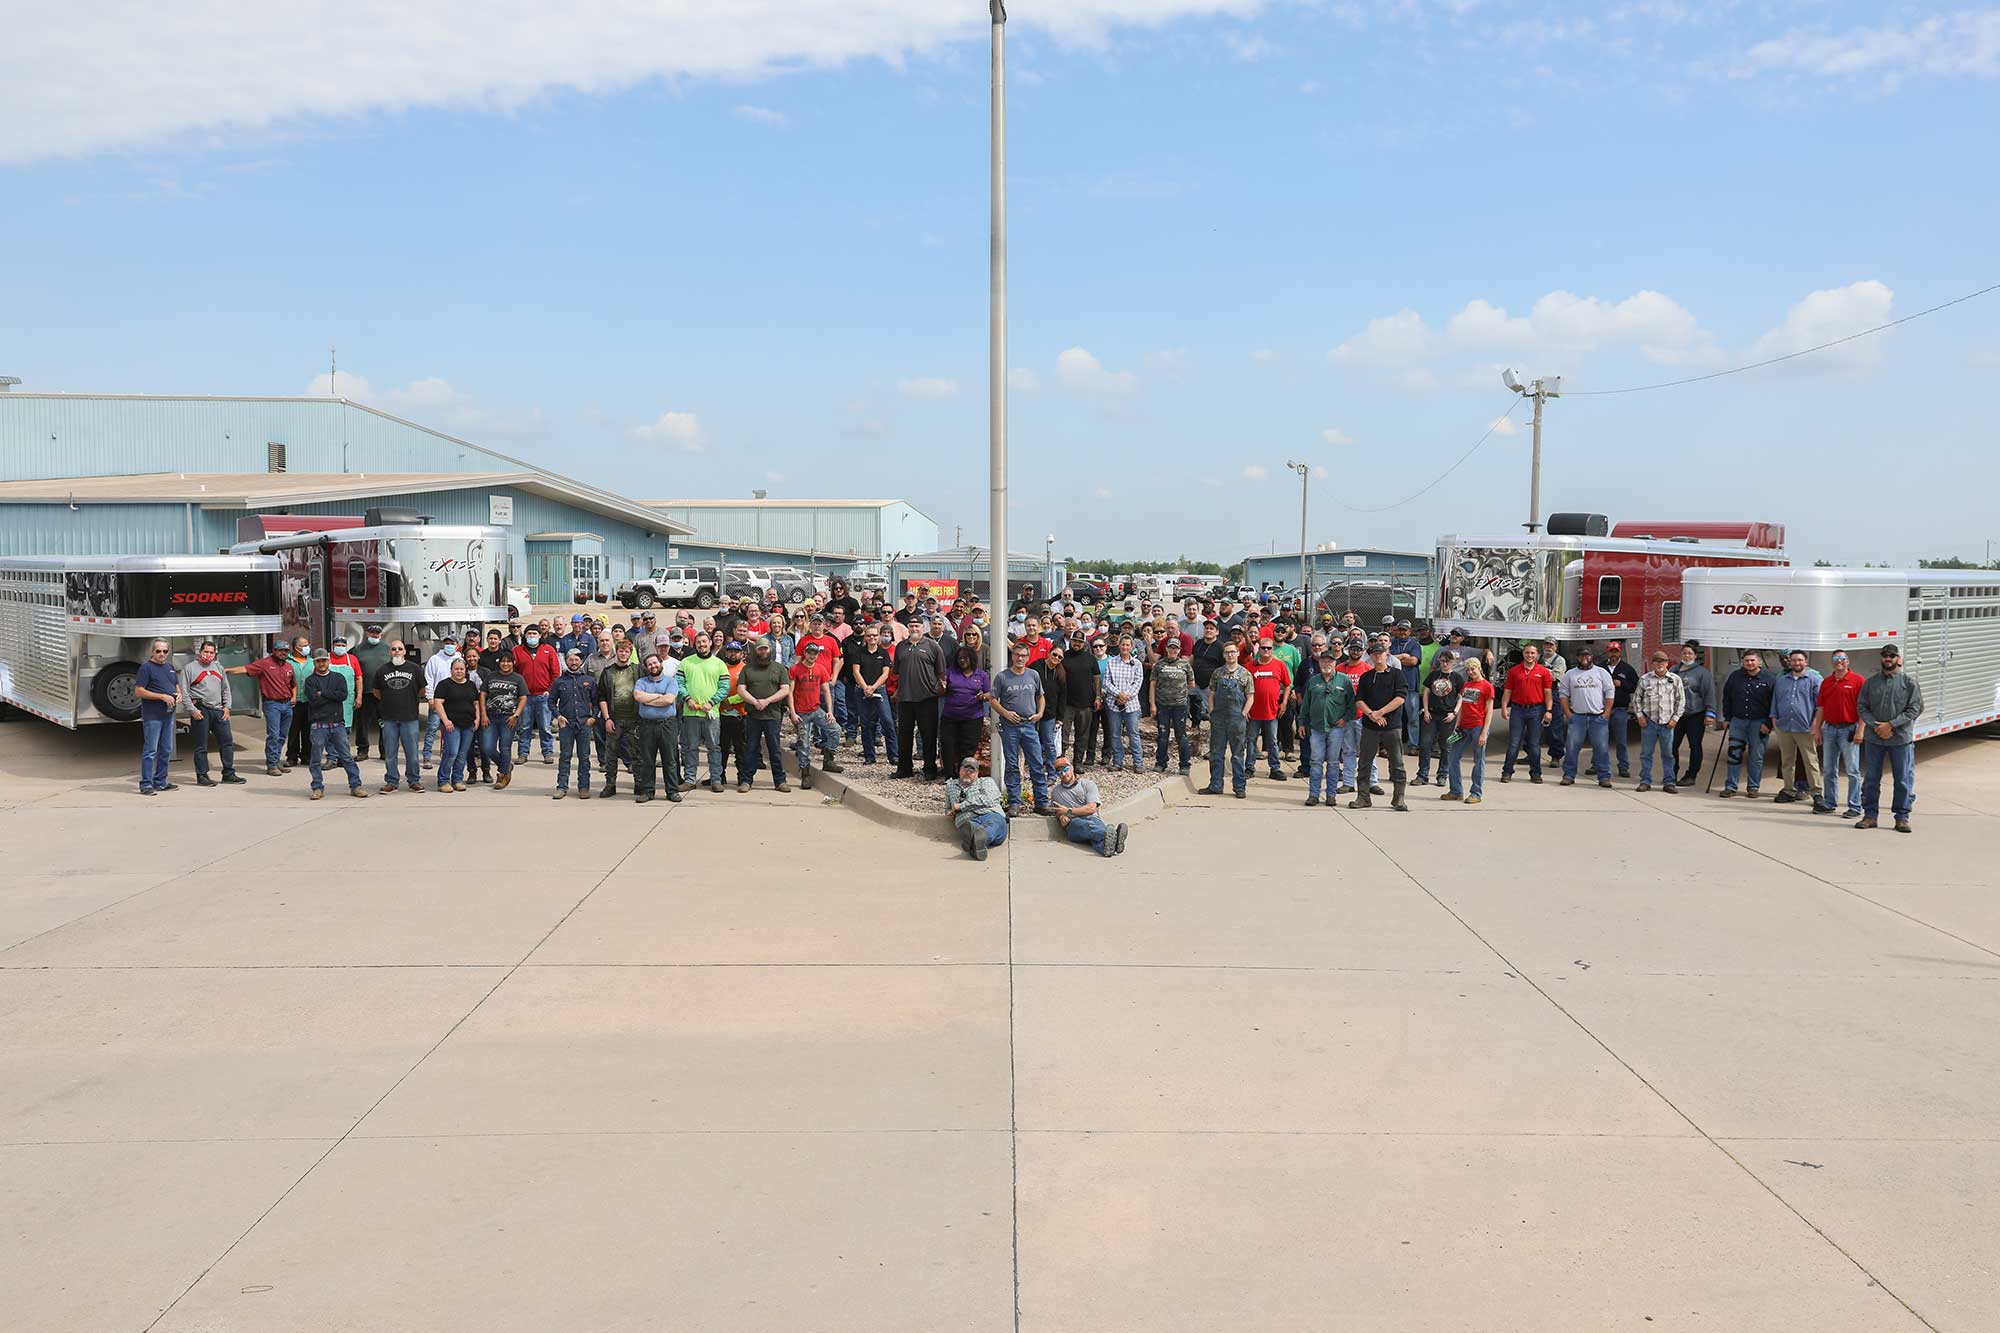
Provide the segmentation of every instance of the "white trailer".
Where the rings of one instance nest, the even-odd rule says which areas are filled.
[[[1869,676],[1879,668],[1879,649],[1887,643],[1899,645],[1905,666],[1921,686],[1925,706],[1913,734],[1921,739],[2000,722],[2000,572],[1772,567],[1689,569],[1683,577],[1683,632],[1707,648],[1776,653],[1804,649],[1814,669],[1827,675],[1834,650],[1847,651],[1851,669]],[[1715,653],[1710,664],[1720,678],[1736,665]]]
[[[87,557],[31,556],[0,558],[0,702],[65,727],[137,720],[136,676],[153,638],[165,638],[173,648],[175,665],[191,655],[203,639],[214,639],[224,664],[242,664],[266,651],[266,641],[282,627],[280,561],[272,556],[114,555]]]

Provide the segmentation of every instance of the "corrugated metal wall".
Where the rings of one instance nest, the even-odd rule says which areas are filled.
[[[767,550],[823,551],[865,560],[882,555],[883,510],[850,506],[804,507],[769,507],[746,501],[742,506],[666,506],[661,512],[694,528],[696,538],[707,543]],[[895,548],[914,551],[935,549],[936,525],[914,521],[901,526],[925,539],[926,544],[913,543]],[[906,504],[892,507],[913,513]]]
[[[82,555],[140,553],[176,554],[188,552],[186,508],[182,505],[82,505],[72,512],[66,504],[32,505],[0,505],[0,555]],[[204,542],[200,510],[196,510],[196,552],[213,548]]]
[[[517,466],[475,447],[335,400],[147,399],[42,396],[17,393],[0,394],[0,480],[161,472],[264,472],[267,441],[285,443],[291,472],[417,472],[517,470]]]

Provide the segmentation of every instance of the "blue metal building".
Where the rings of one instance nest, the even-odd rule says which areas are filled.
[[[1419,615],[1430,615],[1435,596],[1435,554],[1374,548],[1340,549],[1330,546],[1304,553],[1308,578],[1316,591],[1345,582],[1385,582],[1414,592]],[[1300,552],[1246,556],[1245,584],[1259,588],[1267,584],[1297,585],[1300,573]]]
[[[835,500],[754,498],[745,500],[655,500],[641,502],[693,530],[690,538],[676,543],[682,559],[709,559],[713,551],[736,563],[788,564],[836,572],[885,573],[888,562],[906,553],[933,550],[940,539],[938,522],[906,501],[883,499]]]

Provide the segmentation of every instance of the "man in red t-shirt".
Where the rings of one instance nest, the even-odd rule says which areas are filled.
[[[1839,777],[1843,771],[1847,777],[1847,799],[1842,818],[1858,818],[1862,812],[1858,700],[1865,681],[1861,675],[1850,670],[1848,655],[1841,650],[1832,655],[1831,672],[1821,682],[1812,728],[1822,761],[1822,806],[1828,810],[1834,808],[1839,792]]]
[[[811,752],[816,739],[822,752],[824,770],[835,774],[843,770],[834,755],[840,736],[824,703],[833,678],[820,642],[815,638],[800,642],[798,658],[788,672],[792,687],[788,705],[795,727],[795,752],[802,788],[812,789]]]
[[[1280,766],[1277,719],[1284,711],[1291,697],[1292,678],[1289,669],[1284,662],[1273,655],[1273,646],[1271,640],[1259,640],[1255,657],[1248,667],[1252,680],[1252,699],[1249,713],[1248,770],[1254,772],[1260,737],[1269,767],[1269,779],[1283,781],[1287,776]]]
[[[1500,780],[1503,784],[1510,781],[1524,741],[1527,747],[1531,783],[1541,784],[1542,728],[1552,720],[1553,676],[1539,661],[1539,647],[1529,644],[1523,650],[1523,661],[1508,670],[1500,703],[1500,715],[1509,722],[1509,745]]]

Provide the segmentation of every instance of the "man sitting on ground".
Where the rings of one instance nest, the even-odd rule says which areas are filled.
[[[1096,784],[1090,779],[1078,777],[1071,761],[1066,755],[1056,760],[1055,770],[1057,782],[1050,795],[1064,834],[1068,840],[1086,844],[1103,857],[1117,856],[1125,850],[1129,829],[1127,824],[1121,823],[1109,830],[1101,818],[1102,803]]]
[[[1005,843],[1009,823],[1003,809],[1000,788],[992,777],[978,777],[978,762],[975,756],[967,756],[960,763],[958,773],[946,782],[947,805],[962,845],[973,860],[986,860],[989,847]]]

